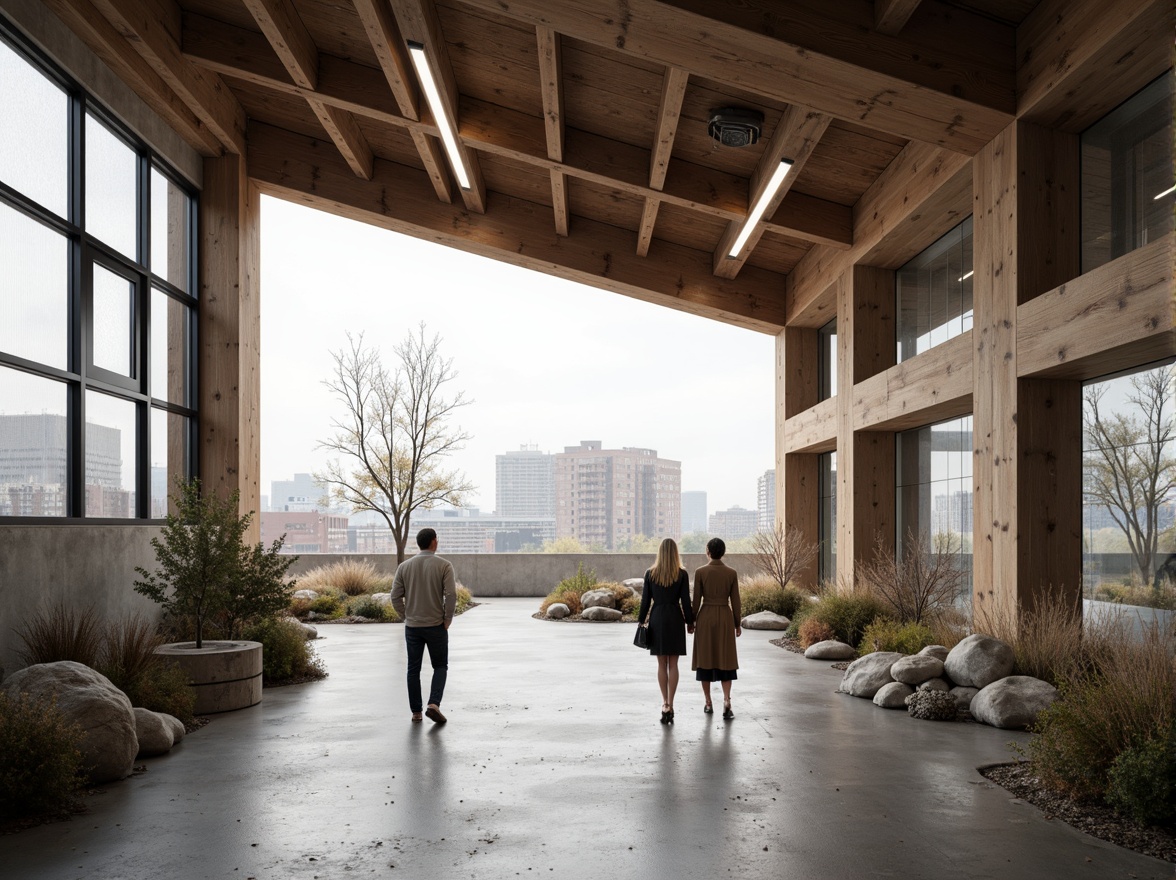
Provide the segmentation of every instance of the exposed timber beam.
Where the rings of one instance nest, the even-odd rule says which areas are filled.
[[[154,71],[217,138],[226,151],[239,155],[244,153],[245,114],[237,100],[216,73],[201,69],[182,55],[179,43],[181,12],[179,6],[171,0],[151,0],[144,2],[129,0],[96,0],[95,7],[124,39],[129,42]]]
[[[772,216],[783,201],[794,181],[832,121],[831,117],[791,104],[785,111],[775,130],[770,144],[752,174],[748,196],[748,212],[765,193],[770,181],[782,161],[791,161],[791,169],[783,182],[769,198],[763,217]],[[739,272],[764,233],[764,221],[758,220],[740,252],[733,256],[728,253],[748,220],[730,221],[719,241],[713,256],[714,274],[732,280]]]
[[[653,154],[645,149],[565,126],[563,163],[548,158],[544,121],[538,117],[464,97],[459,138],[471,148],[619,190],[642,198],[663,201],[726,221],[743,218],[747,209],[747,182],[740,177],[672,158],[662,192],[648,186]],[[209,69],[280,93],[307,98],[307,91],[291,82],[263,35],[192,14],[184,15],[184,54],[194,62]],[[408,119],[382,84],[380,71],[320,52],[319,83],[315,95],[327,103],[363,117],[402,128],[436,146],[438,132],[432,122]],[[769,232],[834,248],[848,248],[852,241],[852,208],[791,191],[764,229]]]
[[[875,28],[878,32],[892,36],[898,35],[906,25],[911,16],[919,6],[921,0],[874,0]]]
[[[404,40],[418,43],[423,46],[430,66],[435,76],[439,77],[438,88],[441,102],[455,129],[460,131],[460,118],[458,110],[458,91],[447,49],[432,0],[389,0]],[[456,146],[469,178],[470,187],[458,190],[467,209],[476,213],[485,213],[486,189],[476,152],[465,145],[459,135]]]
[[[549,28],[537,27],[536,32],[540,78],[540,90],[542,99],[548,158],[556,162],[562,162],[565,127],[560,36]],[[550,173],[553,209],[557,234],[568,236],[569,209],[566,180],[563,172],[552,169]]]
[[[356,178],[334,151],[314,139],[254,122],[249,126],[249,172],[263,192],[375,225],[651,302],[766,333],[777,334],[783,325],[782,275],[754,267],[746,269],[737,283],[713,277],[708,253],[668,243],[647,259],[633,255],[631,233],[587,218],[576,217],[577,235],[566,238],[553,233],[547,207],[494,193],[494,210],[484,216],[441,204],[434,198],[424,172],[377,158],[371,182]]]
[[[969,414],[972,410],[974,348],[972,334],[969,330],[929,350],[878,373],[854,385],[851,404],[854,414],[854,430],[899,431]]]
[[[670,67],[665,72],[655,131],[654,147],[650,160],[649,187],[654,190],[662,190],[666,179],[689,74],[680,68]],[[638,232],[637,253],[641,256],[647,255],[652,238],[660,201],[646,197]]]
[[[824,0],[804,0],[787,4],[756,0],[737,4],[698,0],[627,0],[620,15],[615,4],[589,0],[466,0],[464,4],[553,29],[568,37],[682,68],[694,75],[891,133],[973,155],[1011,121],[1015,105],[1013,28],[960,9],[937,17],[919,29],[918,39],[878,35],[874,30],[871,4],[831,4]]]
[[[45,5],[54,13],[109,67],[125,82],[191,146],[205,157],[219,156],[225,148],[220,139],[159,75],[156,71],[88,0],[45,0]]]
[[[834,450],[837,444],[838,412],[836,396],[826,399],[786,419],[784,423],[784,433],[783,448],[786,453],[820,453]]]

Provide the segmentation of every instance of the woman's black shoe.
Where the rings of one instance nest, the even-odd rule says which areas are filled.
[[[674,724],[674,710],[670,709],[666,714],[667,718],[665,723]]]
[[[661,715],[660,724],[668,724],[672,713],[666,710],[662,710]]]
[[[713,707],[711,703],[707,702],[704,706],[703,710],[705,714],[713,714]]]
[[[730,720],[735,718],[734,714],[729,704],[725,704],[722,716],[725,719]]]

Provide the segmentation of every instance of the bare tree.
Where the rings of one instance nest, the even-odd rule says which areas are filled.
[[[456,378],[451,359],[442,358],[438,334],[429,341],[422,321],[417,332],[410,331],[394,351],[400,364],[393,374],[386,369],[377,350],[365,348],[362,333],[357,339],[348,334],[348,347],[332,353],[335,366],[333,377],[323,382],[343,405],[344,415],[331,421],[336,433],[318,445],[336,455],[315,479],[329,487],[332,498],[350,506],[354,512],[374,511],[388,524],[396,545],[398,562],[403,562],[413,513],[444,503],[459,506],[463,495],[474,488],[462,472],[443,468],[445,458],[461,449],[470,436],[449,422],[455,411],[469,402],[460,391],[447,399],[445,386]]]
[[[807,541],[798,528],[785,526],[782,522],[777,522],[772,532],[757,532],[752,539],[753,554],[752,565],[759,571],[771,579],[783,589],[796,578],[798,574],[808,568],[817,556],[818,544]]]
[[[966,573],[958,564],[959,538],[953,533],[940,533],[935,536],[934,548],[926,535],[910,531],[900,556],[889,549],[880,535],[876,539],[873,559],[861,568],[859,578],[875,595],[889,605],[901,622],[922,623],[934,612],[954,603],[964,585]]]
[[[1131,376],[1132,392],[1126,399],[1137,408],[1138,413],[1104,412],[1103,401],[1105,386],[1091,385],[1085,390],[1084,429],[1086,437],[1084,461],[1086,499],[1105,507],[1116,524],[1125,534],[1136,566],[1144,583],[1151,583],[1157,552],[1159,532],[1158,521],[1159,509],[1176,487],[1176,459],[1172,455],[1176,429],[1172,415],[1174,370],[1168,366]]]

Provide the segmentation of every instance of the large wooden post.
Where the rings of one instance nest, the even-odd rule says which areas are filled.
[[[819,541],[819,487],[818,454],[785,453],[785,420],[816,404],[818,395],[816,363],[818,359],[817,330],[805,328],[787,328],[776,336],[776,515],[786,529],[797,528],[805,541],[815,544]],[[819,575],[816,559],[797,576],[803,584],[816,584]]]
[[[989,604],[1020,612],[1031,607],[1045,590],[1062,590],[1077,610],[1080,597],[1081,553],[1081,387],[1078,381],[1017,378],[1017,306],[1079,275],[1078,150],[1077,137],[1017,121],[982,149],[974,162],[975,295],[974,344],[974,611],[980,618]]]
[[[241,513],[260,510],[260,423],[259,194],[248,182],[244,157],[232,154],[204,161],[204,188],[201,192],[199,250],[200,282],[199,340],[200,474],[205,489],[226,497],[235,490],[239,491]],[[259,524],[256,514],[248,541],[259,541]]]

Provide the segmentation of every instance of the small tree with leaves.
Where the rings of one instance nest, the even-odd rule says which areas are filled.
[[[343,414],[331,422],[336,433],[319,446],[336,455],[316,478],[331,489],[332,497],[357,512],[373,511],[383,518],[392,533],[399,563],[404,561],[413,513],[442,504],[460,506],[464,494],[474,489],[462,472],[444,468],[446,458],[461,449],[470,436],[449,423],[456,411],[469,403],[460,391],[448,398],[447,388],[457,375],[450,360],[441,356],[439,335],[427,338],[423,321],[416,332],[410,332],[394,350],[400,365],[390,373],[377,351],[365,347],[362,334],[356,339],[348,335],[348,348],[332,353],[335,366],[332,378],[324,382],[343,407]]]
[[[777,522],[771,531],[756,533],[752,538],[753,567],[773,581],[782,589],[794,581],[799,574],[809,568],[818,555],[818,545],[805,539],[804,535],[796,527],[786,527],[783,522]]]
[[[937,611],[953,605],[965,584],[966,572],[959,564],[959,537],[953,533],[938,533],[933,542],[925,535],[911,530],[908,534],[900,556],[889,549],[881,536],[877,536],[872,560],[860,568],[858,579],[871,592],[889,606],[901,623],[923,623]]]

